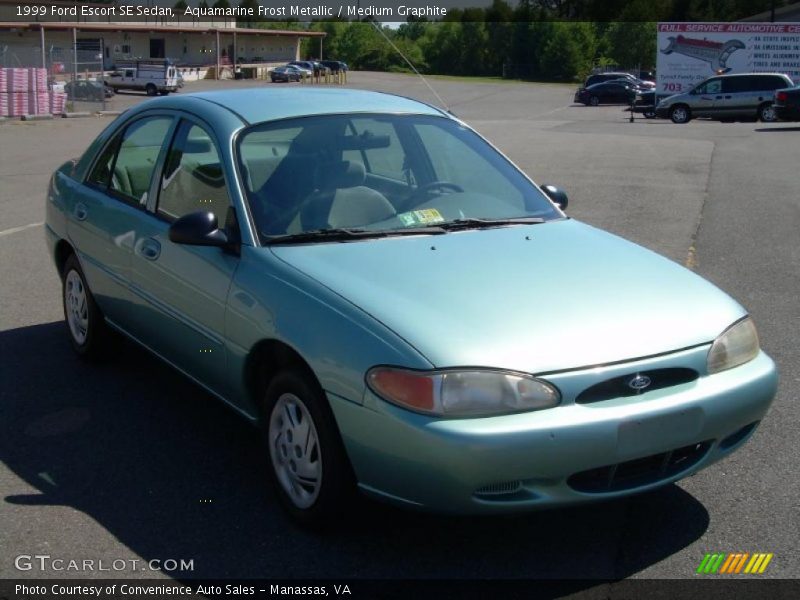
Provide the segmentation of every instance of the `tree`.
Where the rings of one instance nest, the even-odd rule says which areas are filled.
[[[593,25],[586,22],[558,22],[553,24],[552,34],[543,46],[539,61],[540,73],[547,79],[566,81],[580,79],[590,72],[595,55],[597,46]]]
[[[243,26],[248,28],[252,28],[256,22],[260,20],[258,13],[259,9],[259,2],[256,0],[241,0],[238,6],[242,9],[249,9],[253,16],[244,16],[237,19],[237,26]]]
[[[176,15],[176,19],[179,23],[182,16],[183,18],[184,13],[188,6],[185,0],[177,0],[173,7],[174,13]]]

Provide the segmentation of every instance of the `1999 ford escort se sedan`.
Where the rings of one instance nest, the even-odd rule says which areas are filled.
[[[776,394],[775,363],[760,350],[756,329],[744,308],[704,279],[655,253],[565,216],[566,195],[555,186],[537,185],[473,130],[443,110],[399,96],[341,89],[258,90],[209,92],[154,99],[124,113],[102,133],[79,160],[64,164],[53,176],[47,200],[46,238],[63,283],[63,303],[71,344],[86,357],[101,350],[108,328],[121,331],[262,427],[276,491],[290,514],[306,523],[323,523],[349,502],[354,489],[409,507],[460,513],[519,511],[617,497],[655,488],[691,474],[731,454],[752,435]]]

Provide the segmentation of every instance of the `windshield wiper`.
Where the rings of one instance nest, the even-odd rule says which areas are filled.
[[[281,244],[288,244],[312,242],[349,241],[364,239],[384,238],[394,236],[443,234],[447,232],[442,228],[435,226],[431,227],[420,227],[386,230],[371,230],[360,228],[336,228],[311,230],[294,234],[270,235],[265,235],[265,240],[268,245]]]
[[[510,225],[540,224],[546,221],[539,217],[516,217],[514,218],[488,219],[482,218],[462,218],[447,222],[434,224],[434,226],[450,231],[462,229],[485,228],[496,227]]]

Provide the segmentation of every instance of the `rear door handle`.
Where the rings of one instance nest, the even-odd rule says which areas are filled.
[[[145,259],[153,261],[159,258],[161,250],[161,245],[155,238],[147,238],[139,245],[138,252]]]
[[[73,216],[79,221],[84,221],[88,216],[88,212],[87,208],[84,203],[79,202],[74,206],[73,211]]]

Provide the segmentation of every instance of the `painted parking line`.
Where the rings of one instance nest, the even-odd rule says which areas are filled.
[[[33,223],[0,231],[0,237],[9,235],[23,231],[29,229],[42,226],[45,223],[41,222]]]

